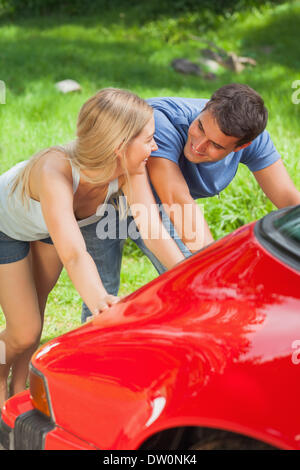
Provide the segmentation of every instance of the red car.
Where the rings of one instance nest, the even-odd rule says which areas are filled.
[[[12,449],[91,449],[114,450],[159,449],[254,449],[259,448],[300,449],[300,205],[271,213],[259,221],[247,225],[212,244],[119,302],[104,314],[82,326],[47,343],[33,355],[30,377],[30,389],[9,399],[3,409],[0,432],[2,446]]]

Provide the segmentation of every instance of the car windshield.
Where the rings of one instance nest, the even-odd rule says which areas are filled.
[[[263,246],[275,256],[285,263],[299,271],[300,271],[300,205],[292,208],[290,207],[284,208],[270,213],[264,217],[256,224],[255,231],[256,236]]]
[[[291,211],[281,216],[281,217],[274,221],[274,225],[282,235],[292,240],[300,245],[300,205]]]

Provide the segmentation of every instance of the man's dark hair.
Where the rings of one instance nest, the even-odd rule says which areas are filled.
[[[236,145],[237,147],[250,142],[258,136],[266,127],[268,116],[268,112],[260,95],[248,85],[233,83],[222,87],[215,91],[211,98],[207,103],[203,111],[209,110],[215,118],[220,129],[225,135],[236,137],[239,139]]]

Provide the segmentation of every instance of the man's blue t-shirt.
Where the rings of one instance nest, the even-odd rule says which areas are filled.
[[[247,148],[229,154],[223,159],[216,162],[192,163],[184,156],[183,151],[187,139],[188,129],[193,120],[199,115],[208,100],[204,99],[193,99],[185,98],[166,97],[162,98],[151,98],[146,101],[154,108],[155,128],[155,134],[154,138],[158,147],[158,151],[152,152],[151,156],[165,158],[178,164],[190,190],[191,196],[195,199],[203,197],[210,197],[220,193],[233,179],[237,171],[239,163],[243,163],[253,172],[263,169],[280,159],[279,155],[267,131],[263,131]]]

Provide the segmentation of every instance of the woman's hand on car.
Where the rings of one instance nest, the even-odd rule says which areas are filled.
[[[93,316],[96,316],[102,313],[113,305],[117,303],[120,299],[120,297],[112,295],[106,293],[103,297],[99,302],[97,306],[92,313],[93,313]]]

